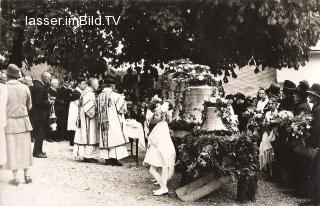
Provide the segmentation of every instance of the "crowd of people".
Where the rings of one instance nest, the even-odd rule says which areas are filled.
[[[10,183],[18,186],[17,169],[24,169],[26,183],[32,182],[27,169],[32,165],[32,156],[36,158],[46,158],[47,154],[43,150],[43,140],[52,141],[68,140],[73,148],[73,155],[80,161],[91,163],[96,163],[102,160],[105,165],[122,166],[121,160],[129,155],[126,145],[130,140],[123,130],[127,119],[134,120],[138,124],[142,125],[147,145],[147,150],[144,162],[150,166],[150,172],[155,179],[155,184],[160,184],[160,189],[153,192],[156,196],[168,193],[167,180],[173,175],[175,160],[175,150],[170,135],[168,124],[172,107],[171,103],[155,96],[162,94],[154,85],[157,76],[147,69],[139,77],[130,68],[119,85],[104,75],[93,77],[81,75],[76,79],[65,78],[61,83],[48,72],[44,72],[38,80],[28,76],[22,78],[19,67],[10,63],[6,73],[1,73],[0,95],[1,99],[0,106],[0,164],[2,168],[12,170],[13,178]],[[260,160],[260,168],[268,178],[292,189],[296,195],[310,196],[313,202],[320,203],[320,177],[319,173],[320,161],[318,153],[312,161],[300,155],[294,151],[295,142],[281,137],[282,133],[275,134],[262,128],[257,128],[251,124],[252,113],[259,113],[267,121],[274,114],[281,111],[291,111],[295,116],[307,113],[312,114],[312,123],[311,140],[307,146],[317,150],[320,146],[320,84],[314,84],[311,88],[307,81],[301,81],[298,85],[286,79],[282,88],[277,84],[272,83],[268,89],[260,88],[256,97],[246,96],[242,93],[230,94],[225,95],[223,90],[218,94],[227,100],[231,112],[237,115],[239,132],[250,132],[260,137],[258,141]],[[34,149],[31,153],[31,140],[34,140]],[[307,188],[313,188],[310,192]]]
[[[168,193],[167,181],[173,174],[175,159],[175,150],[170,135],[167,120],[170,107],[168,102],[162,104],[160,98],[154,98],[149,102],[150,96],[154,94],[151,78],[147,87],[143,90],[146,85],[140,86],[134,82],[139,80],[129,71],[123,80],[131,82],[131,84],[119,85],[103,77],[89,77],[85,75],[81,75],[75,80],[66,77],[62,83],[48,72],[43,72],[38,80],[28,76],[22,77],[20,69],[15,64],[10,64],[6,72],[1,74],[0,94],[1,98],[1,114],[6,114],[1,116],[0,128],[1,144],[1,164],[3,169],[12,170],[13,178],[9,183],[13,185],[20,185],[17,173],[18,169],[23,169],[25,173],[25,183],[32,183],[27,169],[32,165],[32,158],[48,158],[43,149],[43,142],[45,138],[48,142],[68,140],[73,148],[73,154],[77,160],[89,163],[96,163],[101,162],[107,165],[116,166],[122,166],[120,160],[128,156],[127,144],[131,134],[124,134],[125,120],[129,119],[131,123],[140,124],[141,128],[148,127],[142,135],[149,138],[143,138],[143,145],[149,139],[146,158],[144,162],[150,166],[150,171],[155,179],[155,184],[160,184],[160,189],[155,191],[153,195],[162,195]],[[144,91],[141,96],[137,95],[137,86]],[[33,153],[31,149],[31,141],[34,141]],[[140,77],[148,79],[145,74]]]
[[[242,93],[238,93],[234,95],[228,95],[225,97],[232,106],[233,113],[238,116],[238,128],[240,132],[249,133],[257,135],[258,139],[260,168],[267,179],[278,183],[288,189],[289,194],[299,197],[312,197],[311,205],[320,205],[320,190],[319,167],[320,163],[319,154],[315,153],[312,159],[305,157],[311,155],[304,152],[305,148],[311,148],[311,151],[317,151],[320,147],[319,141],[320,115],[319,117],[320,99],[320,84],[315,84],[310,88],[309,84],[306,80],[300,81],[298,85],[288,80],[284,81],[282,91],[280,85],[273,83],[268,89],[262,88],[259,89],[256,97],[246,96]],[[281,111],[288,111],[295,116],[311,114],[312,118],[311,127],[311,136],[304,146],[293,139],[286,136],[287,134],[283,131],[274,130],[270,127],[259,126],[252,124],[253,114],[259,114],[264,122],[272,122],[272,118]]]

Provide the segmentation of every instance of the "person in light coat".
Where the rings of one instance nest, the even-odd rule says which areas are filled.
[[[0,83],[0,123],[0,167],[7,161],[6,146],[5,128],[6,124],[6,107],[8,95],[7,89],[5,85]]]
[[[9,93],[8,98],[6,110],[7,117],[6,119],[7,123],[5,129],[6,140],[7,154],[7,161],[5,165],[4,164],[4,169],[11,170],[13,174],[13,179],[9,181],[10,184],[18,186],[19,182],[17,175],[18,169],[23,169],[25,182],[27,184],[33,182],[29,175],[29,168],[32,164],[31,141],[31,136],[30,132],[33,130],[29,117],[28,112],[32,107],[32,103],[30,91],[27,85],[25,85],[18,80],[21,76],[20,68],[13,64],[8,65],[7,73],[8,81],[6,84]]]

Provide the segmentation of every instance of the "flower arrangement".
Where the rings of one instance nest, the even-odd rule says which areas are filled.
[[[192,131],[196,126],[200,126],[199,125],[193,122],[188,121],[180,119],[178,120],[173,120],[173,121],[169,123],[169,128],[173,130],[179,130],[188,131]]]
[[[310,136],[311,128],[311,124],[312,118],[311,114],[307,113],[303,113],[293,118],[290,126],[288,129],[289,134],[289,138],[291,138],[295,140],[298,140],[304,146],[306,146],[306,143],[308,139]]]
[[[198,113],[187,103],[186,96],[188,91],[188,87],[193,86],[202,86],[206,85],[215,87],[222,85],[221,81],[214,77],[210,72],[210,67],[205,65],[193,64],[190,60],[186,59],[182,59],[169,62],[169,66],[165,68],[163,75],[162,82],[163,88],[163,94],[165,98],[169,99],[173,102],[174,106],[173,111],[173,122],[170,129],[177,130],[190,130],[193,125],[189,123],[193,121],[198,122],[200,118],[192,116],[194,113]],[[196,108],[201,114],[202,108]],[[212,92],[215,90],[213,88]]]
[[[264,114],[259,112],[253,111],[254,110],[250,111],[247,111],[243,114],[246,115],[247,115],[251,117],[249,120],[248,125],[249,127],[256,128],[261,128],[263,123],[264,118]]]

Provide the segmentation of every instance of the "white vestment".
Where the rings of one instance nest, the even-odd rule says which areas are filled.
[[[73,151],[74,155],[80,158],[98,158],[98,150],[99,138],[97,134],[96,115],[96,101],[95,94],[92,88],[88,87],[83,91],[79,100],[79,117],[80,123],[78,120],[78,125],[76,129],[74,143],[74,149]]]
[[[71,101],[69,107],[68,117],[67,130],[70,131],[75,131],[77,127],[78,111],[79,104],[79,100],[74,100],[76,101]],[[82,91],[79,87],[78,87],[76,89],[81,95]]]
[[[126,145],[128,141],[127,137],[124,134],[123,128],[124,120],[123,115],[126,111],[126,103],[122,95],[112,91],[111,88],[105,88],[99,96],[98,99],[98,130],[100,141],[99,145],[100,151],[100,158],[107,159],[114,158],[118,160],[129,156]]]

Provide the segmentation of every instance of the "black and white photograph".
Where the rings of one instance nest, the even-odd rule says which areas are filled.
[[[0,206],[182,206],[237,206],[320,206],[320,0],[0,0]]]

